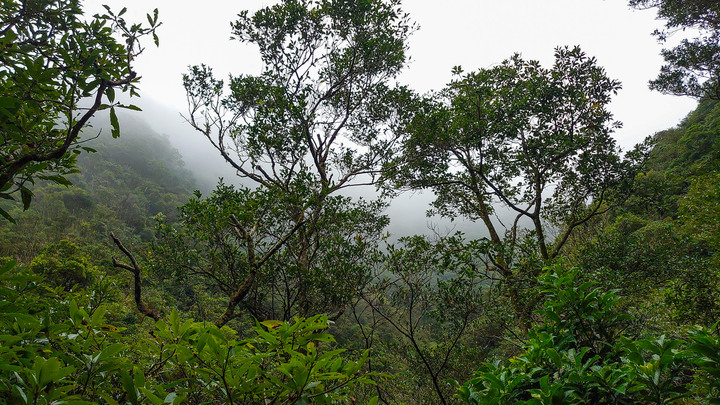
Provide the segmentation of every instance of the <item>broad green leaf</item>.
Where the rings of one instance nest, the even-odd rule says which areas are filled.
[[[0,216],[1,216],[10,222],[14,224],[16,223],[15,219],[8,213],[4,209],[0,208]]]
[[[116,114],[114,106],[110,109],[111,131],[113,138],[116,138],[120,136],[120,131],[118,118]]]
[[[31,191],[25,187],[21,187],[20,191],[21,193],[21,197],[23,205],[23,210],[27,210],[29,207],[31,203],[33,195],[32,191]]]

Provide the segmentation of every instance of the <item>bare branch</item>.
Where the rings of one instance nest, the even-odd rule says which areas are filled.
[[[127,270],[134,274],[134,298],[138,311],[147,316],[158,322],[161,318],[158,312],[153,308],[148,307],[142,300],[142,289],[141,270],[136,260],[132,254],[112,232],[110,235],[113,241],[120,251],[128,257],[132,264],[131,266],[121,263],[115,258],[113,256],[113,266]]]

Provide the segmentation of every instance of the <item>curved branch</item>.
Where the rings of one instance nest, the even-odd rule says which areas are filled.
[[[134,298],[138,311],[147,316],[158,322],[161,318],[158,312],[153,308],[148,307],[142,301],[142,289],[141,270],[136,260],[132,254],[112,232],[110,235],[114,243],[123,254],[128,257],[132,264],[132,266],[120,262],[115,258],[113,256],[113,267],[120,268],[130,271],[134,277]]]
[[[121,80],[113,81],[103,80],[99,86],[93,104],[83,115],[76,124],[69,128],[68,132],[62,145],[52,151],[45,153],[32,152],[24,155],[4,167],[0,176],[0,189],[3,189],[15,176],[19,172],[28,164],[32,162],[42,162],[59,159],[65,154],[75,141],[79,135],[82,129],[93,115],[98,111],[102,103],[102,97],[104,93],[108,88],[120,86],[128,84],[138,76],[135,72],[131,72],[127,77]]]
[[[255,244],[251,234],[244,228],[233,214],[230,217],[234,230],[238,237],[246,242],[247,255],[248,273],[243,282],[238,288],[235,294],[229,297],[227,306],[225,312],[215,321],[215,325],[220,328],[226,324],[231,320],[238,316],[234,311],[238,304],[247,296],[254,284],[258,269],[278,251],[289,239],[305,222],[301,217],[296,223],[292,229],[258,260],[256,259]]]

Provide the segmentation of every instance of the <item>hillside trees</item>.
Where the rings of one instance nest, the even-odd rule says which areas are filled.
[[[73,172],[76,155],[82,148],[78,141],[81,131],[96,112],[109,108],[113,135],[117,137],[119,129],[114,107],[138,108],[133,106],[123,106],[114,101],[116,89],[136,96],[139,77],[133,69],[133,61],[143,50],[140,41],[144,36],[152,35],[157,45],[155,30],[158,26],[157,11],[148,17],[149,25],[129,24],[123,19],[124,9],[115,15],[107,8],[107,13],[85,20],[79,0],[47,1],[10,1],[4,2],[0,14],[0,59],[3,67],[0,71],[0,177],[0,197],[12,200],[12,194],[19,191],[25,209],[30,203],[32,194],[27,185],[37,178],[68,184],[63,175]],[[4,209],[0,212],[6,219],[13,220]]]
[[[612,189],[621,183],[632,162],[621,158],[611,132],[620,125],[606,108],[612,96],[621,87],[617,81],[609,79],[596,61],[577,48],[557,48],[554,66],[548,70],[535,61],[525,61],[518,54],[495,67],[466,74],[456,67],[457,78],[434,98],[426,99],[406,130],[400,156],[388,167],[387,178],[397,187],[408,189],[431,189],[437,196],[433,204],[435,212],[450,218],[459,215],[482,222],[488,232],[486,265],[507,279],[513,276],[513,269],[520,260],[530,260],[538,268],[538,263],[556,258],[575,228],[606,211]],[[504,228],[494,217],[497,202],[514,213],[515,220]],[[529,222],[530,232],[523,231],[523,220]]]
[[[113,139],[110,133],[105,131],[96,139],[83,143],[84,147],[92,148],[95,153],[78,155],[77,168],[80,172],[68,175],[66,179],[74,184],[70,188],[47,181],[37,181],[32,190],[34,194],[32,206],[21,214],[22,207],[15,205],[8,201],[0,206],[16,219],[16,223],[5,222],[0,224],[0,256],[12,257],[20,262],[28,263],[47,245],[65,239],[73,240],[84,248],[94,245],[97,249],[110,248],[108,234],[111,230],[127,243],[147,242],[154,238],[152,217],[162,212],[168,221],[177,219],[177,207],[185,203],[192,194],[192,190],[198,187],[189,171],[185,169],[177,151],[171,147],[169,140],[140,125],[128,122],[123,125],[121,138]],[[101,255],[92,255],[95,260],[108,259],[110,252],[105,250]]]
[[[394,129],[412,98],[411,91],[390,83],[405,64],[406,39],[413,28],[396,1],[333,1],[287,0],[249,15],[245,10],[233,24],[233,37],[243,43],[258,46],[264,67],[261,74],[231,76],[227,87],[205,66],[194,66],[183,79],[188,101],[188,123],[206,137],[241,178],[259,188],[255,191],[241,191],[234,203],[239,206],[272,205],[275,218],[243,222],[243,213],[236,213],[235,219],[223,218],[245,260],[283,255],[283,260],[274,265],[292,269],[294,280],[286,297],[299,297],[299,314],[314,313],[308,305],[314,285],[332,285],[332,278],[341,273],[324,274],[325,262],[334,254],[336,260],[344,256],[331,252],[323,227],[336,222],[338,217],[352,211],[368,211],[356,217],[377,218],[371,205],[330,198],[338,191],[349,187],[373,184],[379,171],[380,161],[386,157],[395,141]],[[245,296],[245,286],[256,284],[259,269],[251,270],[251,266],[238,269],[242,277],[233,285],[235,298]],[[340,233],[364,226],[340,222]],[[262,252],[261,243],[277,247]],[[350,237],[364,238],[363,231],[356,235],[351,230]],[[269,266],[272,262],[265,260],[256,264]],[[209,249],[216,249],[209,239]]]
[[[640,318],[649,324],[660,323],[664,327],[668,323],[693,321],[708,326],[716,322],[720,309],[720,290],[717,267],[719,226],[717,216],[719,186],[717,173],[720,161],[720,142],[717,136],[720,126],[720,107],[717,100],[704,100],[678,127],[656,134],[653,138],[653,148],[643,170],[635,177],[633,190],[622,204],[618,205],[607,222],[592,232],[586,244],[578,248],[576,263],[608,288],[620,288],[629,295],[641,297],[638,301],[655,300],[645,309],[653,314]],[[648,290],[654,291],[653,298],[645,296]]]
[[[640,9],[649,8],[657,9],[658,18],[665,20],[665,28],[653,32],[660,42],[666,42],[672,35],[690,28],[698,34],[695,38],[683,39],[678,46],[661,51],[666,63],[662,68],[658,77],[650,82],[650,88],[666,93],[701,98],[707,97],[720,100],[720,3],[713,0],[629,0],[630,6]]]

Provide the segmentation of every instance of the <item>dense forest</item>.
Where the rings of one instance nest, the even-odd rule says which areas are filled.
[[[208,65],[191,66],[182,80],[188,100],[187,125],[204,138],[238,177],[200,185],[171,142],[142,123],[127,100],[142,90],[135,64],[145,46],[159,45],[157,9],[141,25],[125,21],[125,9],[84,16],[79,0],[9,0],[0,8],[0,216],[0,403],[19,404],[720,404],[720,3],[704,0],[629,0],[629,7],[654,9],[666,25],[654,33],[663,43],[673,33],[688,29],[688,37],[662,53],[666,63],[650,85],[656,91],[698,99],[697,108],[675,127],[652,135],[626,153],[619,149],[613,133],[619,126],[608,106],[622,85],[579,47],[558,47],[551,67],[516,54],[490,67],[467,72],[458,66],[446,87],[424,95],[395,81],[407,64],[407,38],[417,28],[396,0],[284,0],[253,13],[241,12],[232,24],[233,39],[258,48],[264,66],[261,74],[216,78]],[[386,207],[398,193],[427,190],[434,196],[429,214],[475,223],[482,237],[436,231],[418,235],[389,235]],[[373,197],[356,198],[358,188]]]

